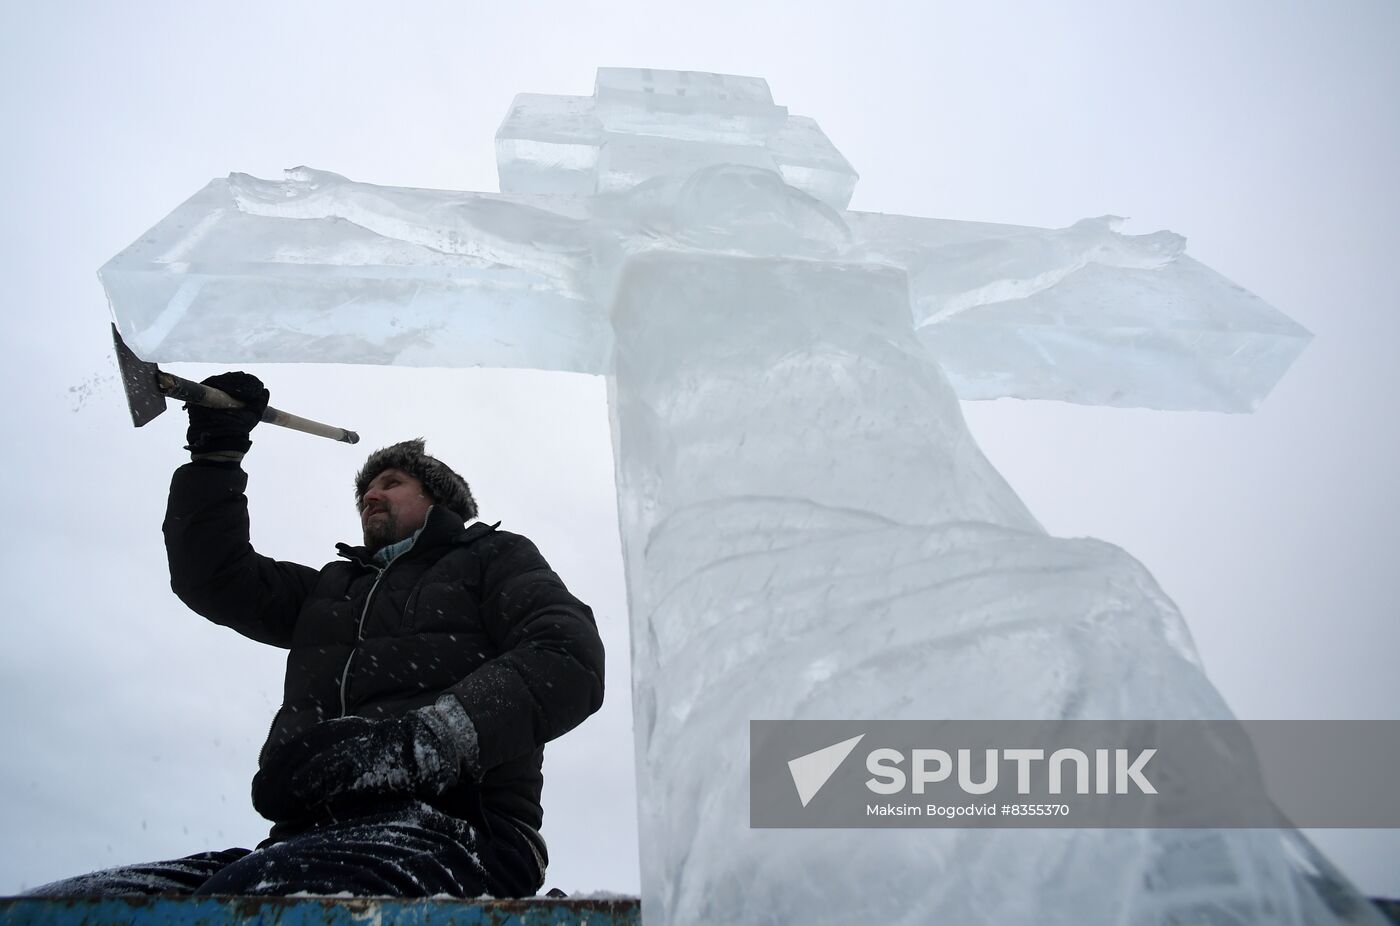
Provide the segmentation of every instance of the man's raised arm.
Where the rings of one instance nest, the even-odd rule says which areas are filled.
[[[191,421],[186,440],[193,460],[177,469],[173,477],[163,528],[173,591],[195,612],[255,640],[284,648],[290,646],[297,613],[316,579],[317,571],[302,565],[277,561],[256,553],[250,544],[246,486],[248,477],[239,462],[251,445],[249,436],[270,396],[257,377],[239,372],[221,374],[203,381],[246,403],[241,409],[216,409],[187,406]]]

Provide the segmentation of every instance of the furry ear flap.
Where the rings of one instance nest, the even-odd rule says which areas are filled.
[[[427,454],[424,439],[420,437],[384,447],[372,453],[355,477],[356,504],[360,505],[371,481],[380,473],[389,468],[399,469],[418,479],[436,503],[444,506],[466,521],[476,517],[478,512],[477,505],[466,481],[446,464]]]

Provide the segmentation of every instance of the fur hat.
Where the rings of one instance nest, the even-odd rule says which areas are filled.
[[[466,521],[476,517],[479,510],[466,481],[448,466],[425,452],[425,440],[418,438],[384,447],[372,453],[356,476],[355,485],[357,506],[361,504],[371,481],[386,469],[397,468],[417,478],[436,503],[444,506]]]

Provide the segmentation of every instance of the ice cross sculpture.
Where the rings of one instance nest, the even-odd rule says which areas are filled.
[[[812,120],[787,114],[760,79],[688,72],[600,69],[593,97],[518,95],[496,138],[502,193],[468,193],[374,186],[302,167],[273,182],[238,174],[212,182],[100,271],[125,340],[147,360],[290,361],[545,368],[607,375],[630,611],[645,913],[648,923],[1099,923],[1336,921],[1327,899],[1350,890],[1297,833],[1262,831],[892,830],[813,833],[747,827],[749,718],[1177,718],[1229,716],[1201,669],[1181,617],[1141,565],[1108,543],[1050,538],[971,441],[957,399],[1008,396],[1165,408],[1249,410],[1266,394],[1309,337],[1298,325],[1187,256],[1177,235],[1120,236],[1110,216],[1052,230],[846,211],[856,175]]]

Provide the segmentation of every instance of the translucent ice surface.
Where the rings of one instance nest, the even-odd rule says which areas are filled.
[[[211,183],[100,270],[115,316],[132,348],[151,360],[325,361],[419,365],[496,365],[603,373],[609,369],[613,332],[607,308],[623,256],[659,246],[658,230],[668,231],[672,248],[712,248],[729,253],[804,256],[896,269],[907,279],[910,311],[919,341],[935,356],[961,399],[1015,397],[1168,409],[1252,410],[1307,344],[1308,332],[1254,296],[1183,254],[1184,240],[1171,233],[1120,235],[1111,216],[1056,230],[840,211],[791,187],[784,173],[739,159],[704,167],[713,145],[662,139],[643,148],[648,157],[677,152],[636,169],[634,180],[680,164],[683,170],[628,184],[606,195],[466,193],[373,186],[311,168],[295,168],[280,182],[237,174]]]
[[[588,254],[577,204],[564,198],[412,190],[356,184],[329,172],[298,168],[276,183],[237,174],[210,183],[144,236],[104,266],[100,273],[117,321],[132,349],[150,360],[267,361],[318,361],[426,366],[483,365],[603,372],[612,334],[604,316],[581,289],[578,276]]]
[[[593,98],[519,94],[495,137],[501,191],[590,193],[622,190],[659,175],[727,163],[751,165],[779,172],[789,184],[835,207],[844,208],[849,202],[858,175],[811,118],[790,116],[785,107],[775,105],[766,82],[760,78],[646,69],[600,68]]]
[[[747,739],[750,718],[1222,718],[1229,712],[1203,673],[1180,614],[1141,564],[1108,543],[1050,538],[971,440],[957,398],[1008,395],[1145,407],[1248,410],[1265,396],[1309,337],[1297,324],[1187,256],[1178,234],[1121,235],[1112,216],[1046,229],[844,212],[855,175],[814,124],[776,105],[760,79],[604,68],[592,97],[518,96],[497,138],[502,194],[377,187],[304,167],[275,182],[238,175],[214,181],[101,270],[117,321],[136,352],[150,360],[268,360],[524,366],[607,374],[632,632],[644,895],[648,923],[1375,923],[1381,920],[1298,834],[1286,831],[897,830],[821,832],[749,829]]]

